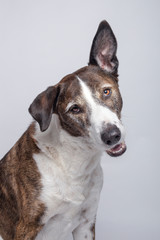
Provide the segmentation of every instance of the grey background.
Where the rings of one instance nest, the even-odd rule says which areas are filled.
[[[83,0],[79,1],[71,0],[66,1],[54,0],[0,0],[0,158],[9,150],[26,129],[32,119],[28,112],[28,107],[37,94],[44,90],[47,86],[55,84],[65,75],[87,64],[91,43],[100,21],[106,19],[112,27],[118,41],[118,56],[120,63],[120,87],[124,102],[123,115],[123,122],[125,123],[127,135],[126,140],[128,147],[126,154],[119,158],[112,158],[104,154],[102,161],[104,172],[104,184],[97,217],[97,240],[160,240],[160,234],[160,159],[159,155],[160,147],[159,143],[160,135],[160,117],[159,96],[160,86],[159,82],[160,54],[160,2],[155,0],[132,0],[124,0],[120,1],[110,0]]]

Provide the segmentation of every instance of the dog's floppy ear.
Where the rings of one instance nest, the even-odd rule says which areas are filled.
[[[117,46],[117,42],[113,32],[109,24],[105,21],[105,20],[101,22],[99,26],[96,34],[93,40],[93,41],[90,54],[89,65],[97,65],[102,69],[106,70],[106,71],[116,75],[118,74],[118,60],[116,56]]]
[[[59,90],[58,86],[54,86],[48,88],[37,96],[32,103],[29,108],[29,112],[35,120],[39,123],[40,129],[42,132],[46,130],[49,126],[51,121],[52,115],[52,114],[55,110],[57,100],[59,92]]]

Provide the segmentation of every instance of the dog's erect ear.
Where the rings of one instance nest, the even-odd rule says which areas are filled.
[[[90,54],[89,65],[97,65],[102,69],[106,70],[106,71],[116,75],[118,74],[118,60],[116,56],[117,46],[117,42],[112,30],[110,26],[106,21],[102,21],[99,26],[96,34],[93,40],[93,41]]]
[[[30,106],[29,108],[29,112],[35,120],[39,123],[40,129],[42,132],[46,130],[49,126],[51,121],[52,115],[53,112],[55,111],[57,99],[58,98],[59,90],[58,86],[52,86],[54,87],[50,87],[46,90],[38,95]]]

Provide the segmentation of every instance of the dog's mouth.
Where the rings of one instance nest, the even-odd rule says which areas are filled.
[[[124,142],[119,144],[118,144],[112,148],[106,151],[110,156],[115,157],[121,156],[126,150],[127,148],[125,143]]]

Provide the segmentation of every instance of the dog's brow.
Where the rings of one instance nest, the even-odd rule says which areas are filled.
[[[108,88],[112,87],[112,85],[108,83],[106,83],[102,85],[102,88]]]
[[[75,104],[75,103],[76,102],[72,101],[68,103],[66,109],[65,108],[65,113],[69,110],[71,106]]]

